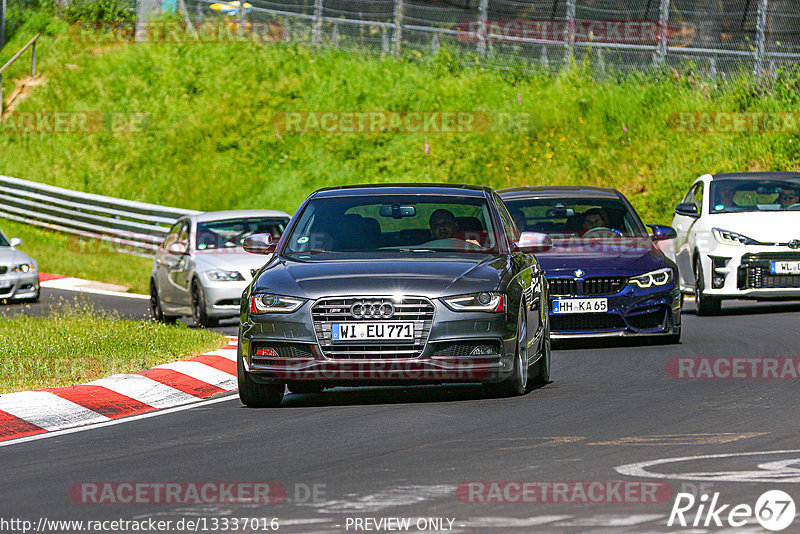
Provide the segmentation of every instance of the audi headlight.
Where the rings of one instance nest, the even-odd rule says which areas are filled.
[[[473,294],[461,295],[442,299],[449,309],[458,312],[479,311],[488,312],[500,312],[505,311],[505,296],[503,293],[489,292],[482,292]]]
[[[21,273],[27,273],[35,269],[35,265],[31,263],[24,263],[22,264],[13,265],[11,269],[12,272]]]
[[[738,233],[717,228],[712,228],[712,232],[715,238],[718,242],[723,244],[744,245],[759,245],[763,243]]]
[[[305,301],[305,299],[271,294],[263,294],[250,297],[250,312],[255,314],[272,313],[290,313],[296,311]]]
[[[244,277],[237,271],[213,270],[206,273],[209,279],[213,281],[245,281]]]
[[[629,278],[629,284],[634,284],[643,289],[649,288],[655,286],[664,286],[673,280],[673,270],[670,268],[663,268],[640,275]]]

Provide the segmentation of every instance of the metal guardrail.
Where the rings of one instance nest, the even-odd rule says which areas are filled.
[[[3,107],[3,89],[2,85],[3,79],[3,72],[11,65],[30,47],[32,47],[31,77],[35,79],[36,71],[36,42],[40,36],[38,33],[0,68],[0,118],[2,117]]]
[[[200,212],[86,193],[0,175],[0,217],[84,237],[88,237],[111,242],[118,251],[141,255],[153,254],[170,228],[180,216],[196,214]]]

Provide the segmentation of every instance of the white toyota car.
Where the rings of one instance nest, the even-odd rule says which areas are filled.
[[[692,185],[681,203],[676,208],[672,225],[678,233],[671,252],[679,268],[681,291],[696,296],[698,315],[712,315],[719,312],[723,299],[800,299],[800,173],[780,172],[708,174],[699,177]]]

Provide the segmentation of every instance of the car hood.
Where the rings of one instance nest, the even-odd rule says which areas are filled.
[[[215,269],[231,271],[238,271],[249,281],[252,277],[251,271],[254,269],[259,269],[270,260],[271,256],[259,255],[248,253],[241,248],[227,249],[212,252],[208,251],[197,251],[194,256],[196,265],[196,270],[200,272]]]
[[[649,238],[641,237],[639,238],[621,238],[610,240],[557,240],[553,249],[549,252],[536,254],[538,259],[547,277],[604,276],[631,276],[641,274],[664,267],[670,263],[661,251],[655,247]],[[574,273],[579,269],[585,273],[579,276]]]
[[[785,211],[783,212],[757,212],[713,214],[709,216],[709,228],[718,228],[738,233],[755,240],[766,243],[786,243],[796,239],[800,239],[800,211]]]
[[[461,255],[456,258],[351,258],[299,261],[286,258],[277,258],[269,264],[255,284],[254,291],[293,295],[313,299],[332,296],[357,296],[401,294],[423,296],[431,298],[482,291],[489,291],[498,289],[507,266],[504,256],[490,256],[478,255],[474,258]]]
[[[0,265],[9,266],[22,263],[35,263],[28,255],[11,247],[0,247]]]

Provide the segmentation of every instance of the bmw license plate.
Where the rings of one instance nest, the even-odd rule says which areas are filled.
[[[607,299],[603,298],[598,298],[594,299],[558,299],[553,301],[553,314],[559,314],[582,313],[606,313],[608,309]]]
[[[779,274],[800,275],[800,261],[772,261],[770,270],[771,274]]]
[[[358,323],[332,323],[332,341],[337,342],[366,341],[414,341],[414,322],[373,323]]]

